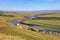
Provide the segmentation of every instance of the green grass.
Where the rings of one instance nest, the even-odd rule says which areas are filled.
[[[27,40],[39,40],[41,39],[37,37],[33,37],[35,36],[31,34],[27,31],[19,29],[13,26],[15,25],[8,23],[8,21],[18,19],[20,19],[26,15],[30,14],[29,13],[25,14],[27,13],[6,13],[4,12],[0,17],[0,25],[2,25],[6,26],[6,28],[4,27],[5,28],[0,28],[0,33],[8,35],[17,36],[19,36]],[[10,17],[9,15],[13,15],[15,17]],[[6,16],[4,16],[5,14]],[[9,16],[7,16],[7,15],[8,15]]]
[[[47,27],[60,27],[60,13],[48,13],[50,14],[46,13],[41,14],[35,15],[38,17],[34,20],[30,20],[23,22],[29,24],[34,24]]]
[[[34,13],[32,14],[32,12],[29,13],[29,12],[26,13],[26,12],[24,12],[22,13],[22,12],[17,12],[17,13],[10,13],[10,12],[5,12],[2,14],[6,16],[0,16],[0,25],[2,25],[6,27],[0,28],[0,35],[1,33],[6,35],[19,36],[22,37],[23,39],[26,39],[26,40],[59,40],[60,38],[59,38],[59,35],[56,36],[56,35],[49,35],[49,34],[45,34],[40,32],[33,32],[34,31],[24,30],[24,29],[16,28],[16,26],[12,24],[8,23],[8,21],[10,21],[10,20],[14,20],[14,19],[22,19],[23,18],[23,20],[25,15],[30,15],[30,13],[31,13],[31,15],[36,15]],[[42,24],[40,24],[45,26],[46,25],[47,26],[45,23],[50,23],[50,25],[54,24],[54,25],[59,25],[60,22],[60,20],[56,20],[54,21],[54,20],[39,20],[37,21],[37,20],[30,20],[26,22],[29,23],[30,22],[30,23],[36,23],[40,25],[39,23],[41,22]],[[13,15],[14,17],[11,17],[6,15]],[[53,22],[51,23],[51,22]],[[31,21],[31,22],[30,21]],[[42,22],[43,22],[43,23]]]
[[[42,17],[60,17],[60,13],[48,13],[50,14],[46,13],[41,13],[43,14],[39,14],[35,16]]]
[[[19,36],[26,39],[27,40],[59,40],[58,37],[59,39],[58,35],[57,37],[53,35],[50,35],[37,32],[33,32],[28,30],[25,30],[14,27],[5,27],[7,28],[0,29],[0,33],[8,35]]]
[[[27,20],[29,21],[25,21],[25,23],[30,24],[34,24],[47,27],[60,27],[60,20]]]
[[[41,39],[37,37],[33,37],[35,36],[31,34],[27,31],[15,28],[16,27],[6,27],[8,28],[0,29],[0,33],[1,33],[9,35],[17,36],[21,36],[21,37],[26,39],[27,40],[39,40]]]

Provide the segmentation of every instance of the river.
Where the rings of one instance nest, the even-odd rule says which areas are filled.
[[[33,24],[29,24],[23,23],[23,20],[11,20],[10,23],[15,24],[19,23],[22,24],[27,25],[31,28],[35,28],[39,30],[45,30],[52,31],[56,31],[60,33],[60,27],[43,27]],[[27,17],[26,16],[27,20],[33,20],[31,19],[36,17],[29,18],[31,17]],[[26,20],[25,19],[25,21],[26,21]]]

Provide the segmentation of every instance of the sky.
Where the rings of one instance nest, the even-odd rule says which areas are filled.
[[[44,10],[60,10],[60,0],[0,0],[0,10],[7,11],[31,11]]]

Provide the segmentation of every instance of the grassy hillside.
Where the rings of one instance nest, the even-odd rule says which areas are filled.
[[[2,34],[0,34],[0,40],[26,40],[18,36],[14,36]]]
[[[9,23],[8,21],[16,19],[23,19],[21,18],[25,19],[24,18],[23,16],[28,15],[31,13],[29,13],[24,12],[26,13],[23,12],[22,14],[21,12],[19,13],[20,12],[16,13],[12,12],[14,13],[10,12],[4,12],[0,14],[0,40],[60,40],[60,35],[53,35],[45,34],[40,32],[36,32],[28,30],[20,29],[21,28],[16,28],[16,26],[14,25]],[[36,15],[33,13],[33,14],[31,12],[32,15]],[[42,19],[42,21],[43,21],[43,20]]]
[[[0,29],[0,34],[12,35],[13,36],[18,36],[26,40],[60,40],[59,35],[50,35],[42,33],[37,32],[33,32],[28,30],[21,29],[13,27],[5,27],[7,28]]]

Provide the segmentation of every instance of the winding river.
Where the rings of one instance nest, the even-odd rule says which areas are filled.
[[[53,27],[55,28],[49,27],[50,28],[46,27],[42,27],[37,25],[31,24],[22,23],[25,22],[22,20],[13,20],[11,21],[10,22],[10,23],[15,24],[19,23],[22,24],[27,25],[31,28],[35,28],[39,30],[46,30],[51,31],[55,31],[60,33],[60,27]],[[28,17],[26,16],[25,15],[26,20],[25,21],[27,20],[32,20],[32,19],[37,17],[32,16]]]

